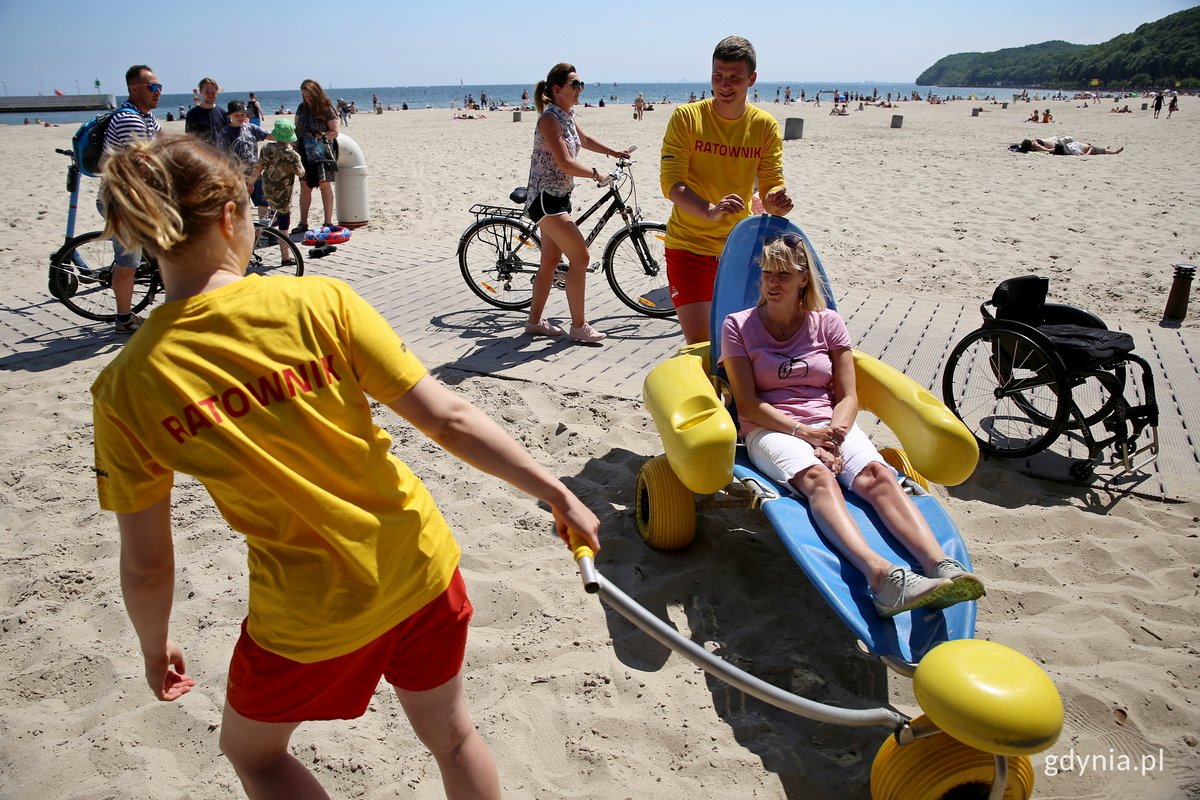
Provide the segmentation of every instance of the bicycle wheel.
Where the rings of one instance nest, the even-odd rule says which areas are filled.
[[[944,373],[942,390],[944,402],[969,429],[985,452],[1008,458],[1024,457],[1044,450],[1065,430],[1070,409],[1069,384],[1057,360],[1026,334],[1008,329],[986,328],[974,331],[961,341],[952,351]]]
[[[603,260],[603,268],[610,287],[625,305],[645,315],[659,318],[674,316],[676,311],[670,296],[666,273],[665,250],[665,225],[657,222],[638,222],[630,229],[619,230],[608,243]]]
[[[113,321],[116,316],[116,303],[112,288],[112,277],[115,254],[111,239],[102,236],[101,232],[95,231],[72,238],[52,257],[49,275],[49,286],[51,294],[73,312],[87,319],[105,322]],[[136,271],[132,299],[132,312],[139,312],[152,302],[160,286],[157,268],[144,254]]]
[[[462,275],[473,292],[488,303],[499,308],[511,310],[527,308],[532,302],[533,280],[540,267],[541,251],[539,237],[530,227],[513,220],[494,218],[484,218],[471,225],[460,240],[458,255]]]
[[[273,275],[303,275],[304,270],[303,259],[299,250],[287,235],[274,228],[256,228],[257,238],[246,270],[246,274]]]

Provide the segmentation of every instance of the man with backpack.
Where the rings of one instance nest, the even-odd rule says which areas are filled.
[[[111,116],[104,138],[104,155],[124,149],[137,139],[151,139],[160,133],[160,125],[153,112],[162,94],[162,84],[149,66],[136,64],[127,70],[126,76],[129,98],[116,109]],[[117,314],[114,326],[117,333],[134,333],[143,321],[138,315],[131,313],[132,299],[136,270],[141,260],[141,249],[127,250],[114,237],[112,241],[115,255],[112,282]],[[98,195],[97,208],[103,216],[105,211]]]

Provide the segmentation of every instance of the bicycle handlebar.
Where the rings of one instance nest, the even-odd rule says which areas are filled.
[[[63,149],[55,148],[55,152],[64,156],[73,157],[74,155],[73,151]]]

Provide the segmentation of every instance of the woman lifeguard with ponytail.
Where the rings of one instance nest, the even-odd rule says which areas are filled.
[[[174,570],[171,524],[172,478],[177,471],[201,480],[228,523],[247,538],[250,581],[248,611],[230,665],[220,745],[251,797],[326,797],[317,780],[287,749],[292,732],[305,720],[356,718],[364,713],[381,676],[393,685],[414,730],[436,758],[449,796],[500,797],[496,767],[466,708],[461,672],[471,608],[458,567],[459,548],[427,489],[405,464],[390,453],[391,438],[373,422],[369,397],[387,405],[452,454],[549,504],[563,539],[570,529],[597,547],[598,518],[480,410],[436,382],[380,315],[341,281],[319,278],[245,276],[256,233],[243,178],[217,151],[191,137],[164,137],[111,156],[103,172],[108,234],[130,247],[145,247],[159,262],[167,298],[93,384],[96,470],[101,507],[117,513],[121,539],[121,580],[124,602],[140,642],[148,684],[159,700],[174,701],[194,687],[180,648],[169,636]]]

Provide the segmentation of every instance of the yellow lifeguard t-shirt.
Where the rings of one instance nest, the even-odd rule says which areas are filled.
[[[750,203],[756,181],[761,196],[784,184],[782,161],[782,139],[777,121],[767,112],[748,104],[745,112],[738,120],[726,120],[716,113],[711,99],[681,104],[673,112],[664,137],[661,152],[660,181],[663,193],[669,199],[670,188],[681,181],[709,202],[715,202],[729,194],[737,194],[747,203],[744,212],[713,222],[693,216],[674,207],[667,225],[666,246],[702,255],[720,256],[730,229],[750,214]]]
[[[259,646],[296,661],[311,662],[343,655],[373,640],[435,598],[448,586],[461,553],[425,485],[390,450],[391,438],[373,423],[367,394],[384,404],[396,400],[427,373],[387,322],[344,283],[323,277],[248,277],[219,289],[158,307],[93,385],[96,473],[101,507],[116,512],[138,512],[168,495],[175,471],[192,475],[203,483],[230,526],[247,537],[250,584],[247,631]]]

